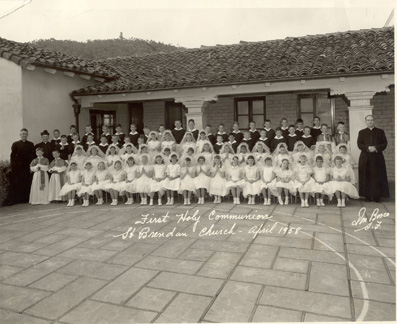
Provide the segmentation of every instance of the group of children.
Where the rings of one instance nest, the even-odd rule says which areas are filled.
[[[254,123],[250,123],[250,130],[243,133],[239,131],[237,122],[233,126],[233,130],[229,135],[221,128],[216,135],[212,135],[210,129],[199,131],[193,128],[189,120],[189,129],[184,131],[177,122],[174,130],[145,131],[145,138],[126,136],[121,140],[121,131],[110,137],[102,136],[99,145],[91,139],[92,135],[86,133],[84,144],[73,141],[73,152],[69,151],[67,159],[62,159],[59,146],[52,149],[52,161],[43,156],[44,152],[42,147],[36,147],[37,158],[31,162],[31,170],[34,174],[31,190],[31,204],[68,200],[68,206],[74,206],[76,196],[83,197],[83,206],[88,206],[90,196],[96,196],[98,205],[104,204],[104,192],[109,193],[112,201],[110,205],[118,205],[118,196],[125,196],[127,205],[134,203],[134,195],[140,196],[140,203],[153,205],[156,195],[158,205],[162,205],[164,193],[167,198],[166,205],[173,205],[175,193],[183,194],[185,205],[191,205],[192,194],[198,197],[198,204],[204,204],[207,194],[213,197],[215,203],[220,203],[223,197],[232,194],[234,204],[240,204],[241,193],[248,200],[248,204],[255,204],[258,196],[263,195],[265,205],[270,205],[273,197],[281,205],[289,205],[291,196],[299,195],[302,207],[309,207],[309,196],[315,197],[317,206],[324,206],[324,196],[328,196],[330,201],[335,194],[338,207],[345,207],[347,197],[359,198],[355,183],[355,178],[352,168],[353,161],[349,153],[350,149],[347,134],[341,131],[343,123],[338,124],[338,133],[333,137],[329,135],[325,124],[317,126],[318,120],[313,128],[293,125],[277,128],[272,136],[272,130],[266,122],[262,131],[256,131]],[[131,135],[135,136],[136,130],[135,125],[131,125]],[[302,129],[302,133],[296,136],[296,130]],[[287,128],[289,131],[288,135],[282,134]],[[320,133],[313,135],[313,130]]]

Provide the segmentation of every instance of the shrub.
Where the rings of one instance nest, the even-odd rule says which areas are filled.
[[[11,174],[11,169],[10,162],[6,160],[1,160],[0,163],[0,206],[4,206],[9,204],[9,195],[11,179],[10,180]]]

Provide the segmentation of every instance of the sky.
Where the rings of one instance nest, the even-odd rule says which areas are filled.
[[[234,44],[243,41],[260,41],[343,31],[383,27],[392,10],[394,3],[388,0],[363,0],[359,1],[349,0],[277,0],[183,0],[139,0],[15,0],[0,0],[0,37],[20,42],[26,42],[39,39],[67,39],[79,41],[118,38],[122,31],[124,38],[138,38],[191,48],[203,45],[210,46],[218,44]]]

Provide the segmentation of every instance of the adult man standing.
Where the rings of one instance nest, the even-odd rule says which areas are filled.
[[[40,147],[42,148],[44,153],[43,156],[49,160],[50,163],[53,159],[52,151],[53,147],[51,143],[50,141],[49,143],[49,134],[47,130],[44,130],[41,134],[42,142],[39,143],[34,146],[34,149],[38,148],[36,147]]]
[[[382,151],[386,149],[387,145],[387,140],[384,131],[381,129],[374,127],[374,119],[372,115],[367,115],[365,121],[368,127],[359,131],[357,142],[358,147],[361,151],[359,159],[359,192],[360,196],[364,196],[366,201],[371,201],[380,202],[380,197],[388,198],[390,197],[387,179],[385,160]]]
[[[20,132],[21,140],[17,141],[12,144],[11,151],[10,159],[11,165],[11,177],[10,200],[11,204],[24,203],[29,202],[29,197],[32,178],[30,170],[30,164],[34,157],[34,147],[33,143],[27,140],[28,136],[28,130],[24,127]]]

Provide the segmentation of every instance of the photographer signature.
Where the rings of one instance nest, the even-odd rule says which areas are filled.
[[[372,213],[368,219],[366,216],[366,207],[363,207],[359,210],[358,215],[358,219],[351,222],[353,223],[350,223],[354,226],[363,226],[354,230],[355,232],[363,230],[376,229],[380,228],[380,227],[382,223],[382,219],[389,216],[391,214],[387,213],[379,213],[379,209],[378,208],[374,209]]]

